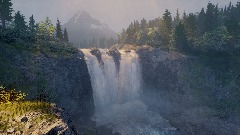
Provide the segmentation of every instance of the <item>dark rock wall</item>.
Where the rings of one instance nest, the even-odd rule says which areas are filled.
[[[167,52],[160,49],[154,49],[146,46],[137,49],[137,51],[141,60],[144,85],[143,90],[144,94],[143,98],[149,107],[149,109],[159,113],[171,122],[171,124],[184,134],[205,135],[211,135],[215,134],[220,135],[234,135],[238,134],[240,130],[239,107],[240,102],[239,97],[240,90],[239,75],[239,60],[231,58],[203,58],[190,56],[186,56],[176,52]]]

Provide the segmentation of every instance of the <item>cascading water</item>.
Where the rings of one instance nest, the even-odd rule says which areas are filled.
[[[91,77],[91,81],[94,92],[95,112],[93,119],[97,124],[99,126],[105,126],[122,135],[176,135],[175,128],[171,127],[168,121],[164,119],[158,114],[148,111],[146,106],[141,100],[141,86],[142,82],[141,71],[141,67],[137,53],[135,51],[127,52],[120,50],[119,51],[121,54],[120,66],[119,71],[117,69],[113,59],[110,55],[107,54],[107,50],[101,49],[100,50],[102,58],[103,64],[99,64],[98,59],[93,55],[91,53],[89,49],[82,49],[82,51],[85,55],[85,59],[87,63],[89,72]]]

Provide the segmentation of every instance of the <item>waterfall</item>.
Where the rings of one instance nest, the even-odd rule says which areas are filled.
[[[146,106],[141,100],[142,86],[141,67],[139,59],[137,53],[133,50],[127,52],[123,50],[118,50],[121,54],[120,67],[118,72],[113,57],[110,56],[107,49],[100,49],[101,57],[103,64],[100,64],[98,59],[93,55],[89,49],[82,49],[81,51],[85,54],[85,58],[91,78],[91,81],[93,89],[93,94],[95,106],[95,114],[93,118],[96,122],[98,126],[106,126],[116,132],[120,133],[122,135],[170,135],[175,134],[175,128],[171,127],[168,121],[164,119],[158,114],[148,111]]]

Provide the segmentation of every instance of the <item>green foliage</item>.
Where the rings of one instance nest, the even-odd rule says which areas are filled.
[[[52,40],[54,39],[55,29],[55,28],[50,19],[47,17],[45,20],[37,24],[37,36],[38,40],[40,39],[45,40],[49,40],[47,41]]]
[[[16,101],[20,101],[23,100],[26,95],[25,93],[18,92],[17,93],[15,89],[6,89],[5,87],[1,86],[0,87],[0,104],[7,103],[11,103]]]
[[[35,25],[35,21],[33,15],[29,18],[29,31],[34,34],[35,34],[37,26]]]
[[[69,39],[67,29],[65,28],[64,30],[63,39],[65,42],[69,42]]]
[[[20,12],[19,10],[15,15],[14,18],[14,27],[17,31],[21,31],[25,32],[27,30],[26,21],[25,23],[25,18]]]
[[[222,27],[219,27],[215,30],[211,32],[208,32],[206,33],[197,40],[195,44],[195,49],[199,51],[204,53],[208,53],[213,51],[214,52],[227,52],[230,48],[229,42],[232,38],[232,37],[228,32],[226,27],[224,26],[220,26]]]
[[[225,9],[219,7],[209,2],[206,9],[202,8],[200,12],[195,14],[191,13],[188,16],[185,11],[181,18],[178,9],[173,21],[170,13],[167,9],[161,18],[157,18],[148,22],[144,18],[141,22],[140,27],[137,21],[132,22],[127,29],[122,31],[119,36],[119,43],[131,44],[140,45],[148,44],[154,47],[158,47],[167,50],[182,51],[180,52],[187,53],[197,55],[204,53],[211,54],[211,52],[214,57],[216,53],[217,54],[225,53],[237,56],[239,55],[240,47],[240,14],[239,16],[240,8],[240,1],[234,7],[230,2],[228,8],[226,5]],[[188,46],[188,49],[182,49]],[[186,44],[186,46],[180,45],[182,44]],[[182,22],[181,24],[178,22]],[[182,23],[184,26],[183,28]]]
[[[8,43],[12,43],[16,41],[16,39],[15,34],[16,34],[14,30],[7,28],[8,29],[4,29],[0,27],[0,42]]]
[[[29,121],[27,121],[32,123],[34,128],[35,125],[37,125],[44,120],[46,121],[50,121],[50,122],[56,119],[58,117],[52,113],[51,108],[51,104],[46,102],[35,102],[25,101],[23,102],[14,102],[10,104],[5,104],[7,103],[1,104],[0,109],[0,130],[6,130],[10,128],[11,127],[18,127],[21,129],[16,129],[18,130],[22,130],[21,128],[24,128],[26,123],[20,122],[13,122],[10,120],[15,119],[17,118],[15,117],[21,117],[26,114],[34,112],[37,113],[41,113],[38,115],[33,117],[33,119],[29,119]]]
[[[57,19],[56,30],[56,38],[61,39],[59,40],[63,40],[63,37],[61,24],[59,20],[60,19]]]
[[[180,22],[178,26],[175,28],[174,41],[175,41],[174,45],[177,50],[185,52],[189,51],[189,47],[187,37],[187,33],[183,24]]]
[[[162,42],[161,46],[162,48],[166,48],[167,49],[170,44],[171,37],[172,31],[172,19],[171,14],[167,9],[163,15],[163,20],[161,24],[163,25],[160,26],[160,30],[162,34]]]
[[[211,31],[216,27],[216,22],[217,20],[215,19],[217,14],[215,11],[216,11],[215,9],[215,5],[211,3],[208,3],[206,13],[205,28],[205,30],[206,32]]]
[[[2,23],[2,27],[5,28],[6,28],[6,21],[11,21],[13,17],[12,16],[13,8],[12,10],[12,5],[13,5],[11,1],[12,0],[0,0],[0,18]]]

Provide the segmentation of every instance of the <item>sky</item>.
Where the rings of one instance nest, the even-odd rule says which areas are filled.
[[[206,6],[209,0],[12,0],[13,4],[14,11],[20,11],[24,14],[27,19],[33,14],[37,22],[41,21],[47,16],[51,18],[55,23],[58,17],[63,24],[67,22],[72,16],[78,12],[82,11],[86,11],[93,17],[99,20],[103,23],[105,23],[116,32],[121,32],[122,28],[126,28],[133,20],[140,20],[144,18],[148,20],[156,18],[161,17],[165,10],[169,9],[174,17],[176,13],[176,9],[179,9],[179,12],[182,13],[186,10],[186,13],[192,13],[199,12],[202,8]],[[215,0],[211,0],[212,3],[217,4],[218,2],[219,8],[229,4],[230,0]],[[238,0],[231,0],[231,2],[235,5]]]

